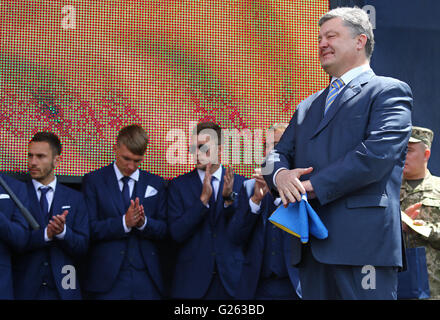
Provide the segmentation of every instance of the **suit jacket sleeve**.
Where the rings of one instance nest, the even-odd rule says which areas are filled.
[[[90,231],[90,240],[102,241],[111,240],[121,239],[127,236],[126,235],[122,222],[122,217],[120,216],[111,217],[103,219],[102,220],[98,219],[98,189],[91,177],[89,175],[85,175],[83,181],[83,193],[89,215]]]
[[[356,190],[378,181],[391,171],[402,154],[406,150],[411,131],[411,120],[412,94],[409,86],[402,82],[395,81],[381,90],[374,99],[369,117],[369,121],[364,140],[344,156],[316,173],[312,173],[311,181],[320,204],[324,205]]]
[[[158,203],[155,212],[151,214],[147,218],[147,223],[145,227],[142,231],[135,229],[142,237],[150,239],[161,240],[166,238],[167,234],[167,225],[166,221],[167,215],[167,208],[166,204],[167,198],[166,189],[162,181],[158,192],[157,199]],[[148,207],[143,209],[148,210]]]
[[[183,242],[193,235],[199,224],[208,216],[209,210],[197,196],[192,202],[192,206],[186,209],[184,206],[184,201],[182,198],[181,190],[174,181],[171,181],[168,196],[168,218],[171,238],[178,242]]]
[[[54,240],[57,241],[62,248],[71,255],[75,257],[79,257],[83,256],[87,253],[89,237],[89,225],[87,208],[84,200],[82,194],[78,199],[78,205],[76,211],[68,214],[73,214],[73,221],[71,227],[66,223],[66,233],[64,239],[58,239],[54,237]]]
[[[275,173],[280,169],[283,168],[291,169],[294,165],[295,145],[295,124],[297,116],[297,112],[295,112],[287,128],[281,138],[279,142],[276,146],[267,156],[262,166],[263,168],[263,176],[271,191],[271,192],[275,197],[278,196],[278,192],[275,186],[273,181]],[[302,106],[299,104],[297,108],[298,109]]]
[[[6,216],[0,212],[0,239],[6,243],[15,250],[20,252],[25,250],[28,242],[29,236],[29,228],[28,224],[17,207],[13,204],[13,212],[10,221]],[[28,201],[26,189],[24,186],[20,186],[17,190],[13,190],[16,195],[22,202],[24,206],[28,208]]]
[[[249,204],[249,198],[246,191],[246,188],[243,187],[240,192],[238,199],[238,206],[236,211],[231,221],[228,226],[228,234],[230,238],[233,243],[240,246],[246,244],[251,236],[254,229],[255,229],[256,223],[260,217],[261,213],[257,214],[252,213]]]

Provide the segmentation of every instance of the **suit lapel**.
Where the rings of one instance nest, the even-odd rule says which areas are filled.
[[[146,189],[148,185],[148,178],[147,174],[144,174],[140,169],[139,171],[139,178],[137,182],[135,182],[135,187],[133,193],[132,199],[136,199],[137,196],[141,205],[144,202]],[[144,204],[145,217],[149,217],[150,210]]]
[[[125,212],[123,203],[122,194],[119,188],[119,187],[115,171],[114,172],[113,164],[110,164],[110,165],[106,167],[104,178],[104,180],[106,184],[107,190],[109,190],[109,197],[113,200],[111,200],[117,209],[117,211],[121,216],[126,213]]]
[[[190,189],[194,196],[196,200],[199,199],[202,191],[203,186],[196,168],[194,170],[189,173],[188,177],[190,181],[189,180]]]
[[[37,196],[32,180],[27,181],[27,185],[29,200],[31,208],[31,212],[33,213],[34,217],[38,222],[41,226],[46,226],[48,223],[48,221],[45,221],[45,218],[41,210],[40,204],[38,200]]]
[[[362,89],[362,85],[366,84],[374,75],[374,71],[370,70],[363,73],[359,76],[346,85],[329,108],[328,112],[325,115],[312,136],[312,138],[319,134],[329,123],[335,116],[340,109],[342,105],[355,96],[360,93]],[[319,102],[321,105],[323,111],[325,104],[326,94],[323,102],[320,98]],[[328,89],[323,92],[328,94]],[[317,101],[318,99],[314,100]]]
[[[214,224],[216,224],[218,219],[220,215],[220,213],[223,209],[224,205],[223,204],[223,198],[222,193],[224,182],[224,170],[225,170],[223,166],[221,166],[222,170],[221,173],[221,177],[217,194],[215,211],[213,212],[214,216]]]

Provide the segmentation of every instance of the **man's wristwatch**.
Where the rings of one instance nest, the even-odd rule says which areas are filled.
[[[232,191],[228,196],[224,197],[223,196],[224,201],[235,201],[238,195],[236,192]]]

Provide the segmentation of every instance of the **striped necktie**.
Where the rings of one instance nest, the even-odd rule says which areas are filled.
[[[335,79],[331,84],[329,93],[326,100],[324,114],[325,115],[329,108],[336,98],[338,94],[340,89],[343,87],[344,83],[341,79]]]

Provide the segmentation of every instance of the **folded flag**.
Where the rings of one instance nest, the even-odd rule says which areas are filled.
[[[328,237],[328,231],[317,214],[308,202],[306,195],[302,195],[302,198],[300,202],[290,203],[286,209],[282,204],[275,210],[268,220],[275,225],[285,231],[299,238],[303,244],[309,242],[309,233],[318,239],[324,239]]]

